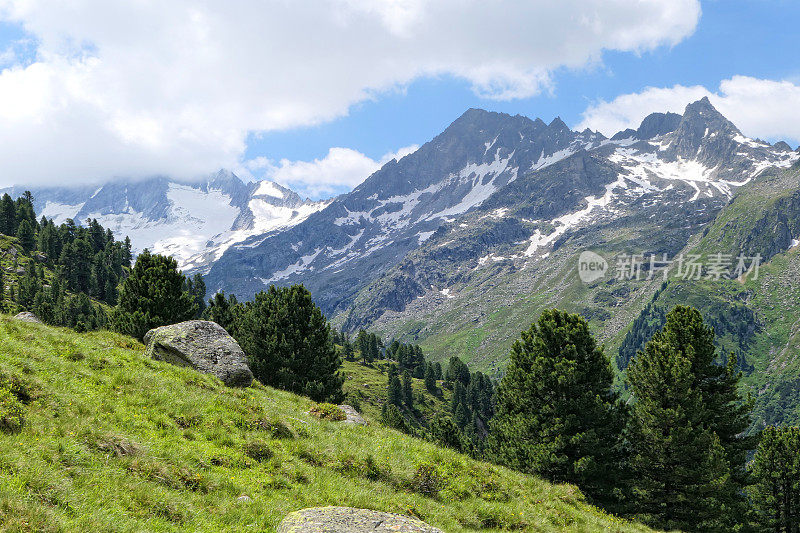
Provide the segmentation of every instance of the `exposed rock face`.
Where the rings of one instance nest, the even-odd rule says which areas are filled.
[[[339,405],[340,409],[345,412],[346,418],[345,423],[349,424],[360,425],[367,425],[366,421],[358,412],[355,408],[349,405]]]
[[[161,327],[148,331],[144,338],[147,349],[147,355],[154,359],[168,362],[180,366],[187,366],[202,372],[214,375],[223,381],[227,386],[246,387],[252,383],[253,376],[246,362],[246,356],[236,341],[218,324],[208,321],[194,320],[168,326]]]
[[[344,507],[321,507],[301,510],[289,514],[278,527],[278,533],[422,533],[443,533],[438,529],[430,526],[416,519],[406,516],[369,510]]]
[[[41,324],[42,323],[33,313],[29,312],[21,312],[14,317],[14,319],[26,322],[37,323]]]

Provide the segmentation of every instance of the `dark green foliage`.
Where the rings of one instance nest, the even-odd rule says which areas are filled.
[[[424,380],[426,389],[430,392],[434,394],[438,393],[439,391],[437,384],[436,374],[434,365],[428,362],[425,366]]]
[[[489,440],[490,454],[498,462],[521,471],[538,475],[550,480],[577,484],[594,503],[613,508],[618,498],[614,488],[622,486],[624,455],[622,434],[626,423],[625,410],[616,393],[612,391],[613,375],[610,364],[590,333],[586,322],[581,316],[557,310],[546,310],[512,347],[509,366],[497,392],[496,414],[492,420]]]
[[[254,376],[265,384],[308,396],[317,401],[341,402],[343,377],[339,372],[341,360],[331,340],[330,328],[320,310],[313,302],[310,293],[301,285],[285,288],[271,286],[269,290],[258,293],[252,302],[245,303],[234,327],[235,337],[248,356]]]
[[[451,448],[462,452],[464,448],[464,443],[462,434],[459,428],[453,420],[449,417],[436,417],[431,424],[431,433],[435,442],[443,446]]]
[[[411,428],[403,415],[397,405],[387,403],[382,406],[382,423],[391,428],[396,429],[405,433],[410,433],[412,432]]]
[[[200,318],[203,314],[206,307],[206,303],[205,299],[206,295],[206,285],[201,274],[197,273],[191,279],[186,277],[185,289],[193,298],[197,307],[196,318]]]
[[[464,385],[468,385],[470,381],[471,375],[468,366],[456,356],[453,356],[449,361],[448,367],[444,377],[446,382],[451,383],[459,382]]]
[[[625,370],[638,351],[642,349],[655,333],[663,327],[666,321],[666,314],[663,308],[654,304],[655,301],[660,291],[657,291],[652,299],[641,312],[634,321],[630,329],[623,340],[618,353],[616,360],[617,367],[621,370]]]
[[[20,244],[25,252],[29,253],[35,249],[36,241],[33,227],[28,220],[23,220],[19,225],[16,235],[19,240]]]
[[[402,384],[398,376],[397,367],[394,365],[390,365],[387,374],[387,402],[392,405],[399,406],[402,404],[403,398]]]
[[[185,290],[185,277],[177,268],[177,263],[173,258],[152,254],[146,249],[138,258],[130,275],[123,284],[119,294],[119,303],[113,314],[112,323],[115,330],[132,336],[141,340],[147,331],[156,327],[173,324],[192,319],[196,314],[197,306],[192,295]]]
[[[16,235],[17,231],[16,207],[11,197],[6,192],[0,201],[0,233],[10,236]]]
[[[228,333],[233,335],[233,330],[235,322],[235,312],[238,305],[238,301],[235,296],[231,294],[226,298],[224,291],[221,291],[215,294],[213,298],[209,300],[207,305],[203,313],[203,319],[215,322],[225,329]]]
[[[778,428],[769,426],[762,433],[760,443],[752,463],[752,474],[755,482],[749,491],[754,507],[757,524],[765,531],[780,533],[797,533],[800,529],[800,427],[788,427]]]
[[[413,408],[413,403],[412,378],[410,372],[407,370],[405,370],[402,375],[402,397],[403,401],[408,408]]]
[[[637,514],[648,522],[659,527],[692,530],[731,530],[743,521],[745,506],[742,490],[746,482],[745,464],[747,452],[753,445],[752,439],[743,435],[749,424],[750,403],[739,401],[737,390],[739,377],[733,356],[726,367],[715,365],[714,331],[704,324],[698,310],[679,305],[667,315],[665,329],[656,333],[627,370],[634,398],[631,440]]]

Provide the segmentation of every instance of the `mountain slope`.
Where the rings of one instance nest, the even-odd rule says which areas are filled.
[[[800,164],[790,170],[767,172],[757,180],[740,189],[730,204],[723,209],[698,243],[686,252],[706,257],[721,253],[735,258],[741,255],[752,257],[759,253],[762,262],[757,272],[731,280],[672,280],[652,299],[651,308],[667,309],[678,303],[688,303],[700,309],[706,320],[714,325],[721,349],[738,353],[745,376],[743,381],[755,398],[755,425],[800,423],[800,360],[797,356],[800,345],[800,288],[796,282],[800,273],[800,250],[797,246],[800,235]]]
[[[308,415],[310,400],[257,385],[247,389],[229,389],[210,376],[144,358],[142,346],[128,338],[105,332],[82,334],[0,317],[0,378],[11,381],[23,405],[25,424],[19,433],[0,434],[0,523],[9,531],[272,531],[285,515],[298,508],[330,504],[363,507],[415,515],[448,532],[517,530],[558,531],[647,531],[644,527],[607,516],[582,502],[575,487],[549,485],[537,479],[479,462],[376,425],[357,427],[318,420]],[[443,474],[438,495],[423,495],[413,475],[419,465],[428,465]],[[252,501],[239,501],[242,494]]]
[[[419,342],[433,357],[443,360],[455,354],[470,359],[478,369],[500,371],[511,341],[546,307],[558,306],[586,315],[602,340],[611,340],[623,333],[661,284],[612,278],[591,284],[581,283],[576,270],[579,254],[586,249],[601,253],[613,264],[616,254],[667,255],[672,258],[698,237],[741,186],[757,178],[769,167],[788,167],[800,157],[797,152],[747,139],[705,99],[689,105],[678,121],[659,114],[646,118],[639,130],[579,148],[558,162],[521,176],[471,211],[441,227],[431,238],[360,291],[349,308],[336,319],[348,329],[366,325],[407,342]],[[638,139],[651,131],[656,135],[648,140]],[[665,122],[669,133],[653,125]]]
[[[329,315],[346,308],[357,291],[429,239],[442,224],[456,219],[517,179],[520,173],[532,168],[543,168],[565,157],[586,143],[600,143],[598,134],[574,134],[558,119],[548,125],[541,121],[470,109],[440,135],[400,161],[390,162],[350,193],[337,198],[323,210],[289,230],[264,238],[255,238],[230,248],[210,270],[206,281],[212,289],[224,288],[245,298],[273,283],[286,284],[301,282],[311,289],[317,301]]]

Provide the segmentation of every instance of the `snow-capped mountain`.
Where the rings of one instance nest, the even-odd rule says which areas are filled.
[[[399,311],[434,288],[445,289],[461,276],[469,276],[472,269],[506,260],[520,269],[542,257],[569,232],[585,227],[599,218],[672,205],[674,209],[715,213],[741,187],[767,168],[791,166],[800,156],[783,143],[773,145],[746,137],[705,99],[689,105],[684,115],[655,113],[647,117],[637,130],[626,130],[609,139],[594,131],[573,132],[559,118],[550,122],[472,109],[414,153],[385,165],[351,193],[341,196],[303,222],[273,235],[254,237],[231,246],[210,269],[207,279],[210,288],[230,290],[245,298],[271,284],[305,283],[328,315],[347,313],[346,323],[352,327],[370,324],[386,311]],[[468,252],[453,244],[464,238],[470,239]],[[427,257],[428,261],[411,261],[407,258]]]
[[[175,257],[182,269],[202,272],[229,247],[254,235],[267,235],[301,222],[312,213],[324,208],[327,202],[313,202],[278,184],[268,181],[245,183],[229,171],[222,170],[200,182],[182,182],[163,177],[134,182],[116,181],[97,187],[52,188],[33,190],[37,212],[60,223],[69,218],[81,223],[94,218],[119,236],[130,236],[135,251],[146,249]]]

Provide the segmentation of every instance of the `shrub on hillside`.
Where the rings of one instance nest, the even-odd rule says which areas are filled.
[[[308,413],[322,420],[341,421],[346,420],[347,417],[344,411],[336,405],[327,403],[323,403],[314,405]]]
[[[177,263],[173,258],[152,254],[146,249],[138,258],[130,276],[126,278],[119,293],[118,307],[114,309],[112,317],[112,326],[118,332],[129,335],[141,340],[147,331],[153,328],[185,321],[194,318],[198,309],[195,297],[186,290],[186,279],[177,267]]]
[[[269,290],[256,294],[254,300],[244,304],[235,321],[234,336],[248,356],[251,370],[256,378],[263,384],[307,396],[313,400],[339,402],[343,399],[342,388],[344,377],[340,374],[341,360],[332,341],[330,329],[321,311],[312,301],[311,293],[301,285],[281,288],[271,286]]]

